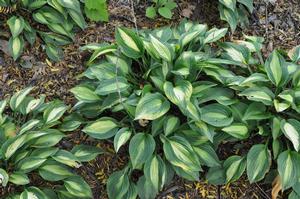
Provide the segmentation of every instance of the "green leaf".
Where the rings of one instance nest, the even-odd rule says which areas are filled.
[[[44,111],[43,118],[46,124],[50,124],[55,122],[60,119],[68,108],[67,106],[62,103],[58,101],[58,102],[52,104]]]
[[[70,152],[65,150],[59,150],[58,152],[53,155],[52,154],[52,158],[58,162],[71,167],[78,168],[81,166],[79,159],[77,159],[77,157]]]
[[[20,35],[24,28],[25,23],[23,17],[21,17],[17,18],[16,16],[12,16],[11,18],[7,20],[7,23],[9,27],[12,34],[12,37],[15,38]]]
[[[281,129],[284,134],[293,144],[294,149],[298,152],[300,148],[300,122],[294,119],[288,119],[287,121],[285,120],[281,120],[281,126],[280,124]]]
[[[0,168],[0,184],[4,187],[6,187],[9,180],[9,177],[6,171],[5,170]]]
[[[154,188],[155,192],[157,192],[158,193],[163,187],[166,182],[167,169],[165,164],[162,158],[158,155],[154,155],[154,156],[148,159],[145,164],[144,169],[144,174],[147,181],[150,181],[150,183]]]
[[[146,17],[153,19],[157,16],[156,11],[156,9],[152,6],[148,7],[147,6],[146,13]]]
[[[122,52],[127,56],[134,59],[140,58],[143,54],[144,52],[144,48],[143,43],[140,37],[133,31],[129,29],[125,28],[117,28],[116,31],[115,35],[117,44],[121,47]]]
[[[124,145],[130,138],[132,134],[132,133],[129,128],[123,127],[125,128],[121,128],[116,134],[114,138],[114,147],[116,154],[119,151],[120,147]]]
[[[208,144],[204,144],[197,146],[193,147],[194,150],[198,156],[199,160],[201,164],[210,167],[215,167],[220,166],[220,161],[214,149]]]
[[[180,121],[178,117],[173,116],[169,116],[165,119],[164,124],[164,134],[167,136],[173,133],[180,125]]]
[[[18,149],[24,145],[26,141],[26,136],[28,135],[20,135],[22,136],[17,136],[8,140],[1,146],[1,150],[2,154],[5,159],[9,159]]]
[[[135,116],[135,120],[143,119],[148,120],[154,120],[162,116],[166,113],[167,113],[170,108],[170,103],[159,93],[148,93],[140,99],[137,105],[136,110]]]
[[[205,37],[203,42],[204,44],[208,43],[212,43],[217,41],[221,39],[221,38],[225,36],[228,30],[227,28],[217,29],[218,28],[214,28],[212,29],[207,32],[206,31]]]
[[[254,101],[261,102],[266,105],[270,106],[273,105],[273,101],[274,97],[275,97],[273,93],[269,88],[265,87],[251,87],[253,88],[248,88],[244,90],[244,91],[239,94],[239,96],[244,96],[248,98],[249,100]]]
[[[106,139],[112,137],[116,134],[118,129],[118,125],[114,119],[107,117],[103,117],[98,120],[87,125],[82,131],[94,138],[99,139]]]
[[[233,121],[232,113],[228,107],[218,104],[211,104],[201,108],[201,120],[213,126],[218,127],[224,127],[230,125]]]
[[[106,0],[86,0],[85,3],[85,12],[88,18],[94,21],[103,21],[107,22],[108,20],[109,15],[108,12]]]
[[[300,59],[300,45],[299,45],[295,47],[288,52],[288,55],[290,59],[294,62],[298,62]]]
[[[153,51],[156,55],[157,56],[164,60],[168,62],[171,62],[173,59],[173,55],[171,50],[169,46],[166,44],[162,42],[155,37],[151,35],[150,36],[150,41],[152,48]]]
[[[100,85],[99,85],[95,91],[96,94],[101,95],[107,95],[112,93],[121,92],[125,91],[129,86],[129,85],[126,78],[120,76],[118,77],[106,80],[101,81]]]
[[[181,80],[176,82],[175,86],[170,82],[166,81],[163,86],[165,94],[170,101],[180,107],[185,108],[190,100],[193,90],[192,84],[188,81],[184,80]]]
[[[36,169],[44,163],[47,159],[43,158],[33,157],[27,157],[23,159],[18,163],[17,168],[19,171],[23,171],[21,172],[27,173]]]
[[[280,154],[277,160],[278,170],[280,176],[282,188],[283,191],[291,187],[298,182],[299,174],[299,172],[300,158],[298,153],[293,151],[287,150]]]
[[[62,6],[69,9],[73,9],[74,11],[81,12],[80,6],[80,2],[77,0],[57,0],[61,6]]]
[[[73,20],[82,30],[86,28],[87,26],[86,22],[85,21],[84,17],[81,12],[79,12],[72,10],[68,10],[69,14]]]
[[[9,50],[15,62],[18,58],[19,58],[23,51],[24,45],[24,40],[22,36],[18,36],[16,37],[11,37],[9,40]]]
[[[253,0],[237,0],[238,2],[246,6],[250,13],[254,12],[253,11],[254,6],[253,5]]]
[[[136,168],[146,162],[146,161],[153,153],[155,149],[155,141],[151,134],[139,133],[135,135],[134,135],[130,141],[129,146],[129,152],[132,165],[133,168]]]
[[[47,55],[52,61],[57,62],[63,58],[63,52],[61,48],[56,45],[48,43],[47,42],[46,49],[46,53]]]
[[[227,21],[229,24],[232,31],[234,32],[237,26],[238,22],[237,16],[237,12],[235,12],[230,9],[226,7],[221,4],[219,4],[219,8],[220,16],[221,20]]]
[[[228,8],[235,12],[236,8],[236,0],[219,0],[220,4],[221,3]]]
[[[51,181],[59,181],[74,175],[69,169],[68,167],[55,161],[51,161],[47,160],[40,168],[39,166],[39,174],[44,180]]]
[[[25,199],[40,198],[47,198],[47,197],[44,192],[39,189],[40,188],[34,187],[29,187],[25,189],[20,196],[19,199]]]
[[[75,95],[76,99],[80,100],[81,101],[89,103],[92,102],[96,102],[100,100],[100,98],[99,96],[95,94],[95,92],[91,90],[91,89],[87,87],[82,85],[83,86],[79,85],[81,86],[77,86],[71,89],[70,91]]]
[[[265,111],[267,110],[265,105],[261,103],[255,102],[254,102],[250,104],[247,109],[243,116],[243,121],[252,120],[260,120],[267,119],[271,117],[272,116]]]
[[[65,187],[68,191],[70,193],[74,196],[81,198],[92,198],[92,192],[90,186],[84,181],[82,177],[78,176],[73,176],[64,180],[64,185]]]
[[[100,148],[96,147],[87,145],[76,145],[71,151],[80,162],[88,162],[95,159],[99,154],[103,154],[105,152]]]
[[[165,18],[170,19],[171,19],[173,14],[170,8],[169,8],[165,6],[166,7],[162,7],[158,8],[158,13]]]
[[[107,183],[107,191],[109,198],[113,199],[118,198],[123,198],[126,194],[128,191],[130,184],[128,176],[126,172],[122,171],[117,171],[110,175],[108,180]]]
[[[226,172],[226,181],[227,183],[232,182],[239,179],[242,175],[246,168],[246,159],[243,157],[238,156],[234,155],[236,156],[232,156],[225,160],[225,161],[223,164],[224,168]]]
[[[271,156],[270,152],[265,145],[261,144],[257,144],[257,145],[252,146],[247,155],[247,175],[250,182],[251,183],[257,182],[263,179],[268,171],[269,171],[271,164]]]
[[[249,133],[248,129],[246,125],[242,123],[232,123],[231,125],[223,128],[222,131],[223,131],[232,136],[239,139],[245,139],[249,137]]]
[[[198,173],[201,169],[201,167],[197,155],[190,144],[187,140],[181,137],[177,136],[173,136],[164,140],[164,142],[163,147],[166,158],[171,164],[184,170],[197,171]]]
[[[143,177],[140,177],[137,183],[137,189],[139,198],[148,199],[155,199],[157,193],[154,187],[152,186],[151,181],[146,179],[145,176],[141,176]]]
[[[16,111],[24,100],[25,100],[26,96],[32,91],[33,87],[28,87],[24,89],[17,92],[11,97],[10,102],[10,106],[13,111]]]
[[[27,175],[21,172],[15,172],[11,174],[10,174],[9,178],[9,182],[10,182],[17,185],[25,185],[30,183],[30,181]]]
[[[215,135],[214,129],[210,126],[209,126],[204,122],[200,120],[199,120],[195,122],[195,124],[197,128],[197,130],[207,137],[209,141],[213,143],[213,139]]]
[[[288,71],[285,62],[284,58],[280,55],[278,51],[274,51],[268,58],[266,61],[265,65],[265,69],[270,80],[272,81],[274,85],[278,87],[282,87],[287,81],[289,77]]]

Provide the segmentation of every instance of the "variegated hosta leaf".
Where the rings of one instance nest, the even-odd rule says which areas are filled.
[[[109,198],[113,199],[114,198],[124,198],[124,197],[127,193],[129,189],[130,183],[127,173],[123,171],[118,171],[111,174],[107,182],[107,191]]]
[[[288,52],[288,55],[293,62],[298,62],[300,59],[300,45],[299,45],[295,47]]]
[[[103,117],[98,120],[87,125],[82,131],[91,136],[98,139],[106,139],[112,137],[116,134],[118,129],[118,125],[116,121],[114,119],[107,117]]]
[[[22,32],[24,28],[24,24],[25,25],[23,17],[19,17],[13,16],[8,20],[7,19],[7,23],[9,27],[13,38],[17,37]]]
[[[27,135],[20,135],[22,136],[17,136],[8,140],[2,145],[1,150],[2,154],[5,159],[9,159],[17,150],[25,144]]]
[[[10,100],[10,106],[13,111],[16,111],[24,100],[28,94],[32,91],[33,87],[29,87],[27,88],[26,88],[22,90],[21,90],[14,94]]]
[[[94,91],[87,87],[82,85],[83,86],[77,86],[71,89],[71,91],[75,96],[78,100],[89,103],[91,102],[95,102],[100,100],[100,98],[97,94],[96,95]]]
[[[43,191],[36,187],[31,187],[27,188],[21,193],[20,198],[21,199],[34,199],[47,198],[47,197]]]
[[[145,176],[146,180],[150,181],[156,192],[159,192],[163,187],[166,182],[167,178],[167,169],[164,160],[158,155],[154,155],[145,162],[144,171]]]
[[[264,104],[269,106],[273,105],[274,94],[269,88],[265,87],[250,87],[252,88],[245,89],[243,92],[239,93],[239,96],[244,96],[248,98],[250,100],[264,103]]]
[[[125,127],[123,128],[121,128],[116,134],[114,138],[114,148],[117,154],[118,150],[119,152],[120,147],[124,145],[130,138],[132,133],[131,130]]]
[[[59,150],[56,154],[52,155],[52,158],[58,162],[59,162],[66,165],[71,167],[78,168],[82,165],[81,164],[78,158],[70,152],[69,152],[65,150]]]
[[[193,90],[192,84],[188,81],[184,80],[179,80],[181,81],[176,82],[175,86],[170,82],[166,81],[164,84],[164,90],[165,94],[171,102],[182,108],[185,108],[190,100]]]
[[[208,43],[212,43],[217,41],[226,35],[226,34],[228,30],[227,28],[217,29],[218,28],[214,28],[212,29],[207,32],[206,33],[203,43],[205,44]]]
[[[300,147],[300,122],[294,119],[289,119],[286,121],[287,120],[282,120],[281,123],[281,129],[284,134],[293,144],[295,150],[298,151],[299,151]]]
[[[266,61],[265,65],[265,69],[269,78],[273,83],[274,85],[278,87],[282,87],[285,83],[286,84],[289,77],[287,66],[283,57],[279,53],[278,51],[274,51],[268,58]]]
[[[30,183],[30,181],[27,175],[21,172],[15,172],[11,174],[10,174],[9,178],[9,182],[10,182],[17,185],[25,185]]]
[[[236,156],[236,155],[230,157],[224,161],[223,166],[225,170],[226,174],[226,182],[232,182],[240,178],[245,170],[246,168],[246,160],[244,157]]]
[[[50,124],[55,122],[60,119],[68,108],[67,106],[62,103],[58,101],[59,102],[55,102],[51,104],[50,105],[44,112],[43,117],[43,118],[46,124]]]
[[[117,28],[116,31],[115,35],[117,44],[121,47],[122,52],[127,56],[134,59],[140,58],[143,54],[144,52],[144,48],[143,43],[140,37],[133,31],[129,29],[125,28]]]
[[[100,154],[104,153],[104,151],[100,148],[92,146],[86,145],[76,145],[71,151],[80,162],[86,162],[90,161],[94,159]]]
[[[48,181],[59,181],[74,175],[69,169],[68,167],[62,164],[55,161],[51,161],[47,160],[43,165],[39,167],[39,175],[44,179]]]
[[[181,168],[184,170],[197,171],[198,173],[201,169],[201,168],[198,157],[190,144],[187,140],[181,137],[177,136],[173,136],[164,140],[164,147],[163,145],[165,155],[167,160],[173,165],[177,167]]]
[[[129,146],[129,153],[131,161],[132,166],[133,168],[137,168],[145,162],[153,153],[155,149],[155,141],[151,134],[141,133],[137,133],[139,134],[134,135],[130,141]]]
[[[224,127],[230,125],[233,121],[232,113],[228,107],[218,104],[211,104],[201,108],[201,119],[205,122],[213,126],[218,127]]]
[[[154,120],[164,115],[170,108],[170,104],[168,100],[166,100],[164,96],[163,96],[159,93],[148,93],[140,99],[138,103],[136,108],[135,119],[136,120],[142,119],[147,120]]]
[[[257,144],[257,145],[252,146],[247,155],[247,175],[250,182],[251,183],[259,181],[263,179],[268,171],[269,171],[271,164],[271,154],[266,145],[261,144]]]
[[[232,123],[232,124],[226,127],[222,128],[222,132],[223,131],[232,136],[239,139],[245,139],[249,137],[249,133],[248,129],[246,125],[242,123]]]
[[[290,150],[286,150],[279,155],[277,160],[278,170],[280,177],[282,188],[283,191],[291,187],[297,183],[299,179],[298,179],[300,168],[299,169],[300,161],[300,157],[299,153]]]
[[[9,177],[6,171],[5,170],[0,168],[0,185],[4,187],[6,187],[7,184],[9,180]]]
[[[68,191],[71,194],[75,197],[84,198],[92,198],[92,192],[90,186],[84,181],[82,177],[78,176],[72,176],[64,180],[64,185],[65,187]]]
[[[164,61],[171,62],[173,59],[173,54],[172,49],[169,45],[162,42],[154,36],[150,35],[150,41],[152,49],[152,52],[156,54],[156,56],[164,60]]]

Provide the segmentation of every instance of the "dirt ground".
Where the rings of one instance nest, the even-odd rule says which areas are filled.
[[[179,6],[176,10],[173,20],[166,20],[159,18],[154,20],[150,20],[145,17],[145,9],[147,5],[146,1],[141,1],[133,6],[131,0],[114,0],[109,2],[110,19],[108,23],[89,23],[88,28],[77,35],[74,43],[63,48],[65,56],[63,60],[57,63],[50,62],[45,54],[42,50],[43,46],[39,40],[32,48],[28,47],[21,60],[27,68],[23,68],[18,63],[14,63],[10,57],[3,52],[1,50],[5,51],[5,43],[2,42],[7,40],[8,29],[5,24],[0,25],[1,29],[0,34],[0,99],[10,96],[14,92],[22,88],[29,86],[35,86],[35,94],[47,94],[49,100],[58,98],[64,101],[68,104],[74,104],[75,100],[68,90],[78,83],[77,76],[85,70],[85,62],[90,55],[86,52],[79,52],[79,47],[92,42],[113,42],[115,27],[124,26],[128,27],[149,28],[160,27],[166,25],[174,25],[182,19],[186,17],[201,23],[206,23],[211,27],[215,26],[220,27],[227,25],[219,20],[216,0],[205,0],[177,1]],[[255,0],[255,8],[254,12],[250,18],[250,27],[243,32],[250,35],[264,36],[265,40],[264,54],[266,55],[274,49],[283,49],[288,50],[295,46],[300,44],[300,0]],[[250,184],[243,178],[239,181],[223,187],[209,185],[205,181],[190,183],[177,178],[157,197],[168,199],[174,198],[179,199],[184,199],[237,198],[245,199],[252,198],[266,199],[270,198],[271,188],[262,184]],[[107,198],[105,184],[108,177],[112,172],[121,168],[126,162],[127,158],[122,151],[118,154],[114,154],[112,143],[90,140],[80,132],[74,134],[71,138],[65,140],[60,144],[65,148],[72,148],[74,143],[85,143],[101,146],[107,153],[99,156],[96,160],[84,165],[78,172],[83,175],[93,189],[95,199],[103,199]],[[230,38],[240,38],[242,30],[238,29]]]

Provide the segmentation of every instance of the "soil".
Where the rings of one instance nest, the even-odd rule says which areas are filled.
[[[178,1],[178,7],[172,20],[159,19],[151,20],[145,17],[145,10],[148,2],[142,1],[132,7],[131,0],[111,0],[109,4],[110,19],[108,23],[96,23],[90,22],[87,29],[78,33],[73,44],[64,47],[64,59],[56,64],[48,60],[44,52],[42,43],[38,40],[33,47],[28,46],[26,51],[21,58],[22,65],[30,68],[21,67],[19,63],[15,62],[4,52],[9,28],[4,24],[0,25],[1,29],[0,36],[0,70],[0,99],[8,97],[18,90],[30,86],[35,86],[34,95],[43,94],[47,95],[48,100],[60,99],[72,105],[76,102],[69,90],[79,82],[78,77],[85,69],[85,61],[89,58],[89,53],[79,51],[79,47],[89,43],[114,42],[114,29],[120,26],[146,28],[153,28],[168,25],[175,25],[182,19],[186,17],[201,23],[206,23],[211,27],[222,27],[227,25],[220,20],[217,5],[217,0],[202,0]],[[240,38],[243,32],[249,35],[263,36],[265,40],[264,54],[266,55],[274,49],[283,49],[288,50],[295,46],[300,44],[300,0],[255,0],[255,12],[251,15],[249,28],[244,30],[239,29],[230,37],[233,39]],[[213,186],[204,181],[191,183],[177,178],[159,194],[158,198],[170,199],[174,198],[178,199],[223,198],[240,198],[244,199],[253,198],[271,198],[271,187],[260,184],[249,184],[245,176],[242,179],[226,186]],[[90,140],[82,133],[77,132],[70,138],[65,140],[60,144],[65,148],[71,148],[75,144],[81,143],[101,146],[106,152],[95,160],[82,166],[77,172],[83,176],[92,187],[95,199],[107,199],[105,184],[110,174],[124,166],[128,158],[125,149],[119,153],[115,155],[112,143]],[[220,151],[223,155],[228,152],[227,148],[232,148],[225,145]],[[240,148],[230,150],[231,154],[239,154]]]

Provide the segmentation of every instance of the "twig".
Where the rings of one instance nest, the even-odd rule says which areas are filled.
[[[138,32],[137,21],[134,8],[134,4],[133,0],[130,0],[131,4],[132,15],[134,24],[135,26],[136,32]]]

